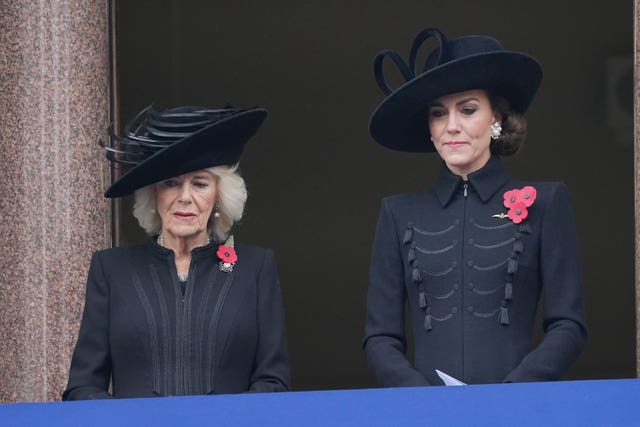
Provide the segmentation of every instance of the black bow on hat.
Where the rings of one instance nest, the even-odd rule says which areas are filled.
[[[448,94],[478,89],[483,89],[506,99],[515,112],[524,113],[533,99],[542,79],[542,68],[534,58],[522,53],[505,50],[499,42],[491,37],[480,35],[467,36],[449,40],[439,29],[429,28],[419,33],[412,45],[408,65],[396,51],[385,50],[378,53],[374,59],[374,72],[377,84],[387,96],[372,114],[370,121],[370,133],[375,140],[382,145],[395,150],[410,152],[426,152],[435,150],[429,136],[427,108],[431,101]],[[387,57],[391,59],[407,83],[394,90],[389,85],[382,70],[383,60]],[[427,56],[422,72],[418,71],[416,61],[419,48],[431,37],[437,40],[439,46]]]

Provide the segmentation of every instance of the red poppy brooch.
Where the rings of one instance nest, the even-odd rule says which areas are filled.
[[[528,208],[533,204],[536,198],[537,192],[535,188],[531,186],[526,186],[521,189],[515,189],[507,191],[503,194],[504,200],[503,205],[510,210],[506,215],[502,213],[494,216],[495,217],[503,218],[507,217],[513,221],[513,223],[518,224],[527,218],[528,214]]]
[[[238,259],[236,252],[234,248],[234,243],[233,236],[230,236],[225,243],[219,246],[216,255],[220,258],[219,267],[221,271],[229,273],[233,271],[233,268]]]

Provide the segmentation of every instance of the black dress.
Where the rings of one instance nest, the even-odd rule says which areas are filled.
[[[112,397],[107,391],[111,380],[113,397],[134,397],[280,391],[288,390],[290,380],[284,314],[273,251],[251,246],[236,246],[238,260],[231,272],[220,271],[216,254],[218,243],[193,249],[189,277],[183,293],[177,278],[173,252],[151,240],[145,245],[94,252],[88,279],[84,314],[70,369],[68,386],[62,400],[102,398]]]
[[[485,383],[552,380],[559,379],[582,350],[586,339],[577,244],[574,224],[565,185],[560,183],[527,183],[510,179],[497,157],[492,157],[484,167],[468,176],[467,183],[444,167],[434,189],[422,192],[384,198],[377,228],[370,271],[364,351],[369,365],[377,379],[383,386],[406,386],[442,384],[435,371],[440,370],[467,383]],[[528,217],[518,224],[505,216],[503,193],[527,185],[537,188],[537,199],[528,209]],[[535,349],[532,342],[535,315],[541,293],[545,296],[541,312],[545,336]],[[415,341],[414,363],[406,358],[405,306],[407,302]]]

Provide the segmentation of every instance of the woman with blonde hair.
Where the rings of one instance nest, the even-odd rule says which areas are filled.
[[[126,126],[123,137],[112,134],[113,145],[105,146],[110,161],[134,166],[107,190],[105,197],[120,197],[135,192],[134,216],[150,236],[147,244],[99,251],[93,254],[87,285],[85,308],[63,400],[280,391],[288,390],[290,379],[283,306],[278,281],[274,256],[271,250],[247,245],[235,245],[231,231],[233,224],[241,218],[247,196],[244,181],[236,170],[245,143],[257,130],[267,115],[260,107],[246,110],[180,107],[161,111],[146,108]]]

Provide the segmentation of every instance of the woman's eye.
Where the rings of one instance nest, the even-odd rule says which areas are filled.
[[[194,181],[194,186],[198,188],[205,188],[209,185],[208,184],[207,182],[200,181],[196,181],[195,183]]]
[[[472,115],[470,114],[476,113],[474,112],[478,110],[474,107],[464,107],[462,110],[463,114],[468,115]]]
[[[430,116],[433,117],[441,117],[445,115],[445,112],[441,110],[438,110],[434,109],[430,111]]]
[[[171,179],[163,181],[163,186],[169,188],[170,188],[174,187],[178,185],[176,180]]]

